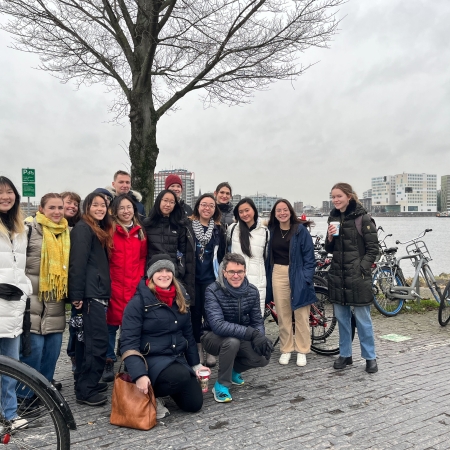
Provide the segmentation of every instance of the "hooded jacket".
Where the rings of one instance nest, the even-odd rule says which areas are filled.
[[[20,300],[7,300],[0,297],[0,338],[14,338],[22,334],[23,320],[27,297],[32,294],[32,287],[31,282],[25,273],[26,263],[27,235],[26,227],[24,232],[15,235],[11,241],[7,235],[0,232],[0,283],[10,284],[15,286],[22,290],[23,294]]]
[[[113,236],[114,246],[111,253],[110,258],[111,297],[108,305],[107,314],[107,323],[110,325],[121,325],[124,309],[127,304],[135,294],[138,285],[144,274],[147,255],[147,243],[146,239],[141,240],[139,236],[140,225],[136,225],[127,233],[121,225],[117,225]]]
[[[42,226],[36,222],[36,217],[31,223],[27,223],[27,227],[31,227],[31,232],[28,244],[27,252],[26,273],[32,283],[33,293],[30,298],[31,332],[35,334],[47,335],[53,333],[63,333],[66,324],[65,315],[65,300],[56,301],[52,299],[46,300],[38,300],[41,257],[41,252],[43,240],[43,233]]]
[[[333,209],[328,219],[328,223],[335,221],[340,222],[339,236],[333,238],[331,242],[326,238],[325,250],[334,255],[330,267],[328,279],[328,286],[331,302],[343,305],[356,306],[370,305],[373,300],[371,266],[378,254],[378,240],[376,228],[362,205],[351,200],[343,216],[339,210]],[[361,236],[356,228],[355,220],[357,216],[362,216]],[[365,249],[362,255],[360,248]]]
[[[136,205],[140,218],[138,219],[143,220],[146,216],[145,209],[144,205],[140,202],[142,202],[142,196],[139,192],[134,190],[129,190],[128,194],[132,199]],[[105,189],[107,189],[112,195],[114,199],[118,194],[116,192],[115,188],[111,186],[106,186]]]
[[[134,382],[143,375],[148,375],[153,385],[159,374],[173,362],[178,362],[189,368],[193,377],[195,374],[191,367],[199,364],[199,357],[195,340],[193,336],[190,313],[181,314],[175,301],[171,307],[159,301],[146,285],[146,278],[142,278],[135,295],[126,306],[123,317],[120,349],[122,354],[129,350],[137,350],[143,354],[148,364],[148,373],[146,370],[144,362],[141,357],[134,355],[129,356],[126,360],[127,369]]]
[[[301,307],[309,305],[316,302],[316,297],[314,287],[313,278],[315,271],[316,263],[314,255],[314,247],[310,233],[303,224],[298,224],[290,240],[289,263],[289,279],[292,311]],[[266,303],[273,301],[272,281],[273,265],[273,257],[271,244],[273,235],[275,228],[270,229],[271,238],[269,244],[269,248],[268,257],[266,261],[267,285]]]
[[[219,273],[216,281],[207,287],[205,294],[205,319],[203,331],[211,331],[215,334],[222,337],[233,337],[243,340],[251,340],[252,330],[247,327],[251,327],[256,330],[265,335],[264,320],[261,313],[259,293],[258,289],[249,282],[246,291],[240,298],[234,297],[229,291],[224,283],[222,263],[219,268]]]
[[[251,258],[243,253],[240,242],[240,222],[230,225],[227,230],[227,235],[231,252],[239,254],[244,257],[246,264],[246,275],[250,283],[251,283],[259,289],[262,313],[265,307],[266,289],[266,283],[265,258],[267,253],[269,237],[269,233],[267,228],[258,217],[256,227],[250,233],[250,244],[252,257]]]

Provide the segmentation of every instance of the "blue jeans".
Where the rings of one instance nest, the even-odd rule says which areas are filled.
[[[117,360],[115,352],[116,336],[117,330],[119,329],[119,325],[107,325],[108,331],[108,347],[106,357],[111,359],[115,362]]]
[[[354,307],[354,314],[358,336],[360,341],[361,353],[362,358],[369,360],[376,359],[374,336],[372,322],[370,314],[370,305],[366,306],[360,306]],[[334,309],[335,315],[338,321],[339,329],[339,334],[340,356],[345,357],[352,356],[351,322],[352,312],[350,306],[346,306],[334,304]]]
[[[11,420],[17,417],[16,381],[15,379],[2,375],[1,377],[1,413],[6,420]],[[14,338],[0,338],[0,355],[7,356],[19,360],[20,335]]]
[[[20,358],[21,362],[25,363],[38,371],[50,382],[53,380],[57,361],[59,357],[61,349],[63,333],[53,333],[45,335],[40,335],[31,333],[31,353],[29,356]],[[31,397],[34,393],[28,388],[26,388],[20,392],[20,397]]]

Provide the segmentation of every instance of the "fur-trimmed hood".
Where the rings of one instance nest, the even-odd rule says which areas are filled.
[[[129,193],[137,202],[142,202],[142,196],[139,192],[134,190],[130,190]],[[115,198],[117,195],[117,194],[113,186],[111,185],[107,186],[104,188],[107,189]]]

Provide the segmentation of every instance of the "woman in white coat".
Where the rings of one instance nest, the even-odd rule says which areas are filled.
[[[20,195],[12,182],[4,176],[0,176],[0,319],[0,354],[19,360],[20,336],[23,330],[23,320],[27,297],[32,293],[31,283],[25,274],[27,242],[27,234],[20,208]],[[10,423],[13,428],[26,426],[27,421],[19,417],[17,413],[16,380],[6,376],[1,376],[1,402],[0,415]]]
[[[253,201],[249,198],[244,198],[234,207],[234,213],[237,223],[230,225],[227,230],[228,249],[233,253],[237,253],[243,256],[246,262],[246,274],[249,282],[258,288],[260,295],[260,302],[262,315],[264,315],[266,291],[266,282],[265,261],[269,237],[269,233],[267,228],[258,217],[258,211]]]

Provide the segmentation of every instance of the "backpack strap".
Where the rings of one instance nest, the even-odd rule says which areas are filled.
[[[357,240],[358,250],[361,258],[365,255],[366,251],[365,248],[365,244],[362,231],[362,227],[363,215],[356,217],[355,221],[354,219],[356,229],[358,233]]]
[[[229,238],[227,238],[226,249],[226,253],[232,252],[231,251],[232,239],[237,223],[234,223],[229,225],[230,230],[231,230]]]
[[[355,219],[355,225],[358,232],[361,237],[363,236],[362,229],[362,223],[363,215],[359,216]]]
[[[269,232],[267,227],[266,230],[266,237],[264,249],[263,256],[265,260],[267,257],[267,249],[269,237]]]

